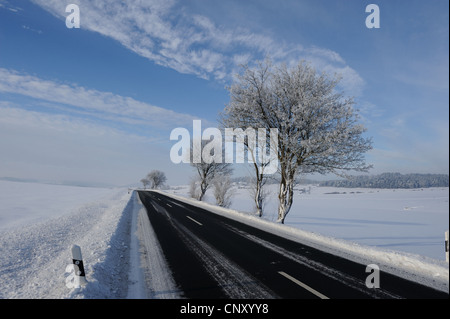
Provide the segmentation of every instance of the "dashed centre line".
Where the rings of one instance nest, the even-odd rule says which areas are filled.
[[[191,217],[187,215],[186,217],[193,221],[194,222],[201,226],[202,226],[204,225]]]
[[[329,299],[328,297],[322,294],[316,290],[307,285],[303,283],[297,279],[282,271],[279,271],[278,273],[288,279],[305,289],[312,293],[318,297],[322,299]]]

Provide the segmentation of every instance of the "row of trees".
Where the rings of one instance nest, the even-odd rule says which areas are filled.
[[[196,168],[198,175],[192,179],[189,192],[190,196],[200,201],[204,199],[205,194],[207,190],[213,187],[214,191],[213,193],[216,200],[216,204],[222,207],[229,207],[231,204],[232,190],[232,182],[230,178],[232,171],[229,165],[209,165],[205,163],[192,165]],[[146,177],[141,179],[140,181],[145,189],[159,189],[165,186],[166,177],[164,172],[157,170],[152,170]]]
[[[364,153],[371,149],[371,139],[363,137],[366,128],[357,123],[359,117],[354,107],[355,103],[353,98],[345,96],[338,88],[341,77],[318,72],[309,64],[303,61],[291,69],[285,65],[275,66],[268,60],[257,63],[256,67],[242,66],[242,73],[237,76],[236,80],[228,89],[230,93],[230,101],[220,116],[220,122],[223,130],[227,128],[246,130],[250,128],[256,131],[263,128],[267,132],[265,148],[261,144],[258,149],[264,149],[268,152],[275,152],[276,156],[256,156],[255,143],[250,142],[248,136],[244,139],[247,155],[253,157],[253,194],[256,211],[260,217],[263,213],[265,194],[264,185],[271,176],[264,171],[276,157],[278,170],[276,178],[279,182],[278,201],[278,222],[283,223],[292,206],[295,182],[304,173],[318,173],[322,174],[333,173],[339,176],[346,176],[348,171],[367,172],[371,166],[365,163]],[[217,203],[222,206],[230,205],[231,166],[222,159],[220,163],[215,161],[196,163],[191,162],[197,173],[192,180],[190,190],[191,196],[199,200],[203,199],[207,190],[213,187]],[[277,129],[276,141],[271,141],[271,129]],[[147,177],[153,187],[157,187],[154,179]]]
[[[216,200],[216,204],[222,207],[229,207],[231,203],[232,192],[231,191],[232,186],[231,177],[232,171],[231,164],[223,161],[219,163],[214,161],[208,163],[203,160],[196,164],[191,158],[190,162],[196,173],[194,177],[192,177],[190,184],[189,195],[197,200],[202,201],[208,189],[213,188],[214,190],[213,194]],[[201,141],[202,149],[208,141]],[[194,157],[194,152],[191,148],[190,154]]]
[[[223,164],[219,165],[214,163],[209,164],[205,163],[200,163],[198,164],[191,164],[196,168],[197,175],[192,179],[189,192],[191,197],[200,201],[204,198],[206,191],[212,187],[214,188],[214,196],[216,200],[216,204],[222,207],[228,207],[231,205],[232,187],[231,177],[232,170],[229,164]],[[141,179],[140,181],[145,189],[160,189],[164,186],[167,179],[164,172],[157,170],[152,170],[146,177]]]
[[[163,187],[167,179],[165,173],[161,171],[157,170],[153,170],[149,173],[148,173],[146,177],[140,180],[140,181],[143,185],[144,189],[147,189],[150,185],[150,189],[157,189]]]

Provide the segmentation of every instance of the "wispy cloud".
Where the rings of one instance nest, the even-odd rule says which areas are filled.
[[[4,0],[0,0],[0,8],[4,8],[12,12],[17,13],[23,10],[22,8],[17,6],[10,3],[10,1]]]
[[[22,25],[22,28],[29,31],[34,32],[38,34],[42,34],[43,32],[42,30],[34,29],[26,25]]]
[[[202,78],[229,81],[240,63],[260,59],[269,56],[276,62],[288,62],[309,59],[320,68],[325,67],[333,72],[340,72],[344,77],[343,84],[347,91],[359,93],[364,83],[355,70],[348,66],[339,54],[326,48],[312,47],[304,48],[300,43],[283,43],[272,37],[238,26],[231,28],[220,26],[204,15],[188,14],[181,1],[171,0],[126,1],[74,0],[32,0],[37,4],[60,19],[65,19],[65,8],[68,3],[75,3],[79,5],[81,14],[81,28],[102,34],[117,41],[130,50],[162,66],[171,68],[181,73],[192,74]]]
[[[176,126],[185,126],[192,122],[194,117],[190,115],[175,112],[170,110],[138,101],[130,97],[126,97],[108,92],[104,92],[86,88],[73,84],[60,83],[55,81],[45,80],[32,75],[24,74],[11,70],[0,68],[0,92],[16,94],[32,98],[37,100],[41,103],[51,103],[62,110],[69,112],[81,114],[94,118],[113,121],[128,124],[134,124],[143,125],[159,129],[167,129]]]

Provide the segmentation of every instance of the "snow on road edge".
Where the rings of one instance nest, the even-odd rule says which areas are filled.
[[[181,294],[175,284],[158,241],[148,218],[146,210],[135,191],[130,194],[126,189],[115,189],[92,202],[82,204],[61,216],[49,218],[39,223],[0,231],[0,299],[136,299],[152,298],[157,299],[180,298]],[[68,266],[72,264],[71,246],[78,244],[81,248],[87,283],[81,287],[73,288],[73,268]]]
[[[444,292],[449,292],[449,267],[448,263],[422,256],[362,245],[348,241],[325,236],[285,225],[273,222],[245,213],[234,210],[223,208],[207,203],[161,191],[156,191],[162,194],[198,207],[206,209],[212,212],[241,222],[249,225],[310,246],[329,253],[366,265],[373,264],[377,264],[382,271],[425,285]]]
[[[2,256],[0,263],[0,298],[40,299],[79,298],[125,298],[128,287],[129,254],[131,218],[130,209],[130,195],[123,189],[116,189],[98,200],[85,204],[69,213],[62,216],[49,219],[43,222],[15,229],[0,232],[0,252]],[[72,263],[71,248],[75,244],[81,246],[87,281],[87,285],[81,288],[68,288],[65,281],[70,274],[65,272],[66,266]]]
[[[133,228],[131,251],[131,268],[130,275],[131,283],[127,298],[132,299],[150,298],[153,299],[179,299],[182,293],[177,288],[161,247],[147,215],[147,212],[138,195],[134,190],[131,201],[133,201],[133,215],[132,230]]]

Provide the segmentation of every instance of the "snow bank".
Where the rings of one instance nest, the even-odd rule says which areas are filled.
[[[0,298],[125,298],[128,290],[129,255],[131,216],[130,196],[125,189],[100,189],[96,190],[72,187],[37,185],[17,185],[12,183],[8,186],[28,189],[28,193],[21,191],[17,198],[3,199],[2,208],[23,204],[27,212],[14,221],[13,214],[7,217],[9,227],[3,227],[0,234]],[[66,266],[72,263],[71,248],[75,244],[81,246],[88,285],[79,289],[69,289],[66,285]],[[30,186],[40,195],[37,205],[31,205],[25,198],[34,196]],[[62,196],[73,199],[61,200]],[[0,217],[5,215],[0,210]],[[37,211],[37,218],[32,214]],[[86,198],[94,201],[86,202]],[[10,190],[11,195],[16,192]]]
[[[126,189],[101,189],[27,183],[0,182],[0,222],[0,299],[67,299],[102,299],[119,298],[138,299],[149,298],[156,299],[179,298],[181,293],[177,289],[145,210],[136,192],[129,193]],[[81,247],[87,284],[73,289],[73,276],[72,267],[66,267],[72,264],[71,246],[75,244]]]
[[[362,245],[352,242],[302,230],[298,228],[272,222],[247,213],[240,212],[236,210],[222,208],[209,203],[201,202],[181,196],[164,192],[161,193],[192,205],[206,209],[215,213],[281,236],[348,259],[366,265],[373,264],[377,264],[381,270],[415,282],[423,284],[445,292],[449,292],[449,268],[448,263],[423,256],[394,251]]]
[[[176,299],[181,297],[182,293],[177,287],[174,281],[163,252],[156,235],[150,222],[145,208],[136,192],[133,192],[132,200],[134,209],[132,213],[133,217],[132,226],[133,231],[132,238],[132,244],[130,253],[131,263],[130,279],[132,284],[130,285],[127,298],[134,299],[148,298],[153,299]]]

